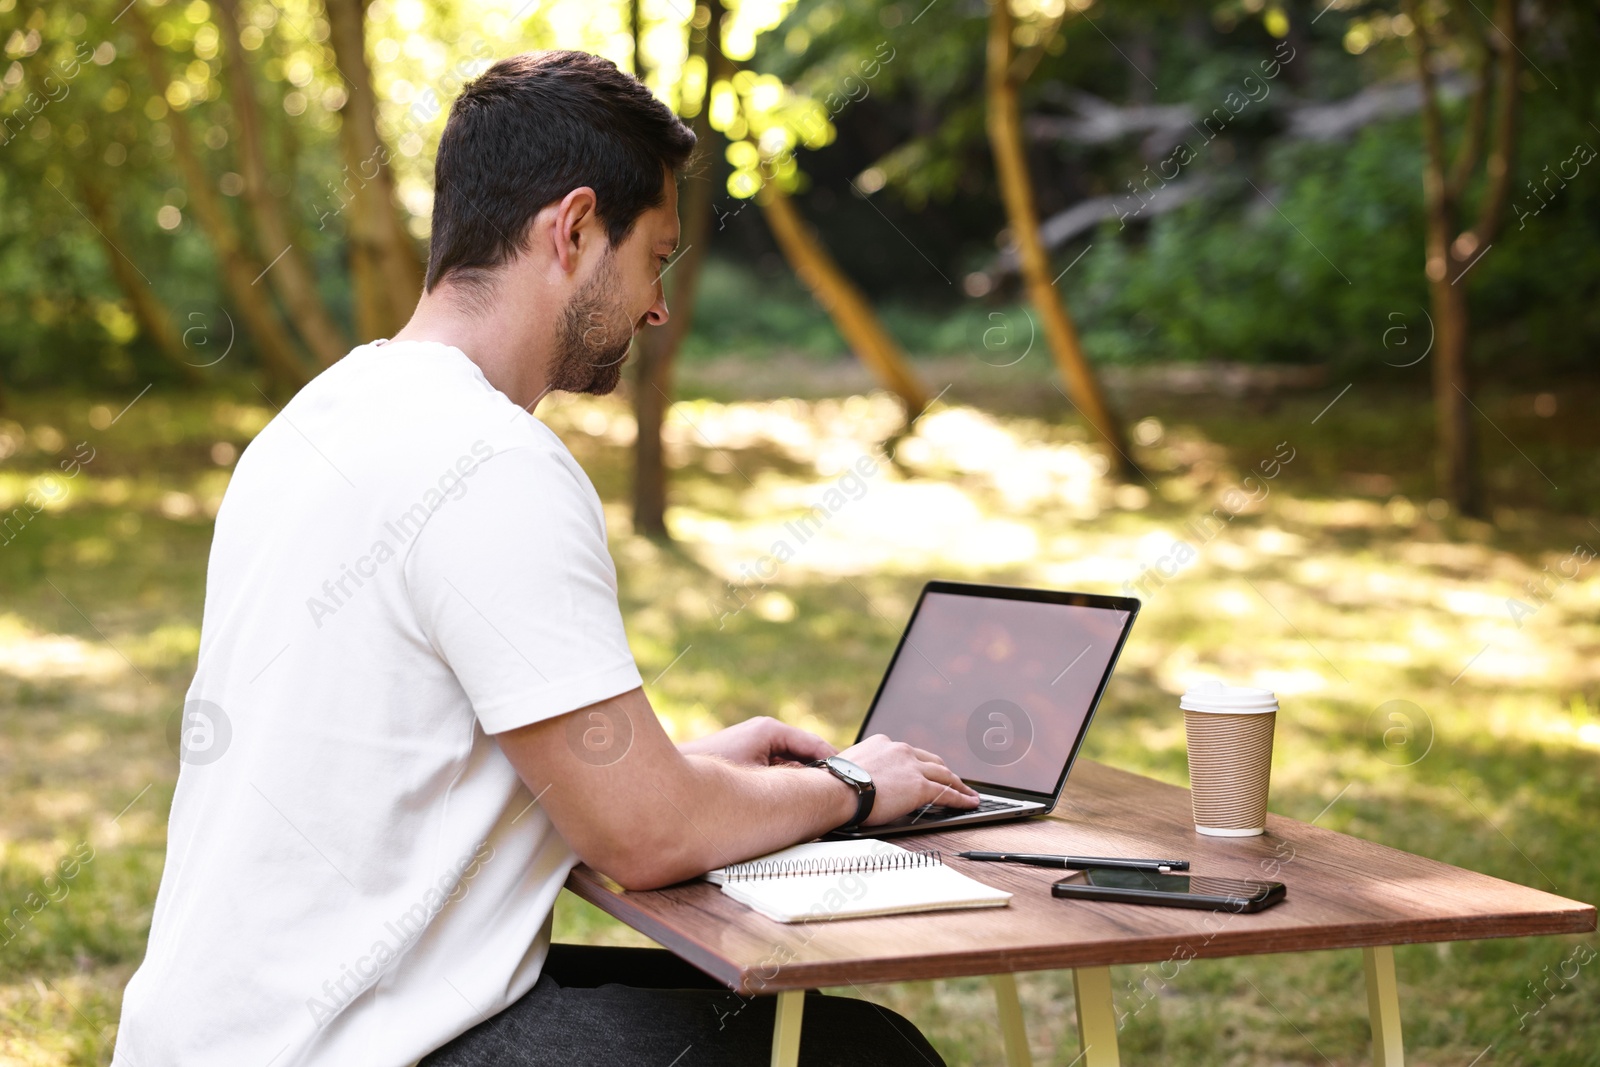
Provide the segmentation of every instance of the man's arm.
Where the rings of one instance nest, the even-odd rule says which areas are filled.
[[[856,793],[824,769],[732,761],[724,756],[680,751],[665,734],[641,688],[586,708],[495,735],[503,750],[564,838],[582,860],[630,890],[657,888],[810,838],[844,824],[856,811]],[[931,753],[876,735],[841,753],[871,773],[878,794],[868,825],[882,824],[932,802],[968,808],[976,806],[976,794]],[[806,744],[803,730],[777,734],[787,751]]]

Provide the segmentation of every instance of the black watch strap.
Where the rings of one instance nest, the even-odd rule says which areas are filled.
[[[858,828],[870,815],[875,803],[875,786],[870,775],[863,768],[838,756],[834,756],[814,761],[812,765],[826,770],[857,791],[857,809],[851,820],[836,830],[852,830]]]

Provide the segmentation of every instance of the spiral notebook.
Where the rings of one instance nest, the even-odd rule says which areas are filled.
[[[1007,906],[1012,894],[989,887],[944,865],[938,852],[909,850],[880,839],[804,843],[769,855],[709,872],[706,879],[721,886],[723,893],[777,922],[791,923],[942,910]]]

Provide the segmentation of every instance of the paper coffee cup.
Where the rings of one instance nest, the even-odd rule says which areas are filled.
[[[1273,690],[1230,686],[1217,682],[1207,682],[1191,687],[1179,701],[1185,717],[1192,804],[1196,831],[1207,836],[1246,837],[1264,834],[1269,788],[1274,728],[1278,705]]]

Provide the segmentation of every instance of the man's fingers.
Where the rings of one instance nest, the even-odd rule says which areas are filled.
[[[913,753],[925,764],[924,775],[933,780],[948,784],[967,796],[976,797],[977,793],[964,783],[936,754],[913,746]]]
[[[930,751],[913,747],[912,750],[918,759],[926,763],[930,763],[940,766],[948,766],[942,757]]]
[[[969,786],[957,775],[941,764],[935,772],[927,775],[930,779],[955,790],[962,795],[974,799],[978,796],[977,792]]]
[[[802,729],[781,723],[775,723],[776,731],[771,741],[771,751],[775,756],[790,755],[806,760],[822,759],[836,754],[838,750],[818,735]]]
[[[961,809],[977,807],[978,802],[977,795],[961,792],[948,783],[935,783],[938,787],[936,793],[927,803],[937,806]]]
[[[942,764],[930,766],[924,763],[923,770],[924,777],[940,787],[941,796],[946,799],[934,803],[950,803],[952,807],[976,806],[978,794],[964,783],[959,777]]]

